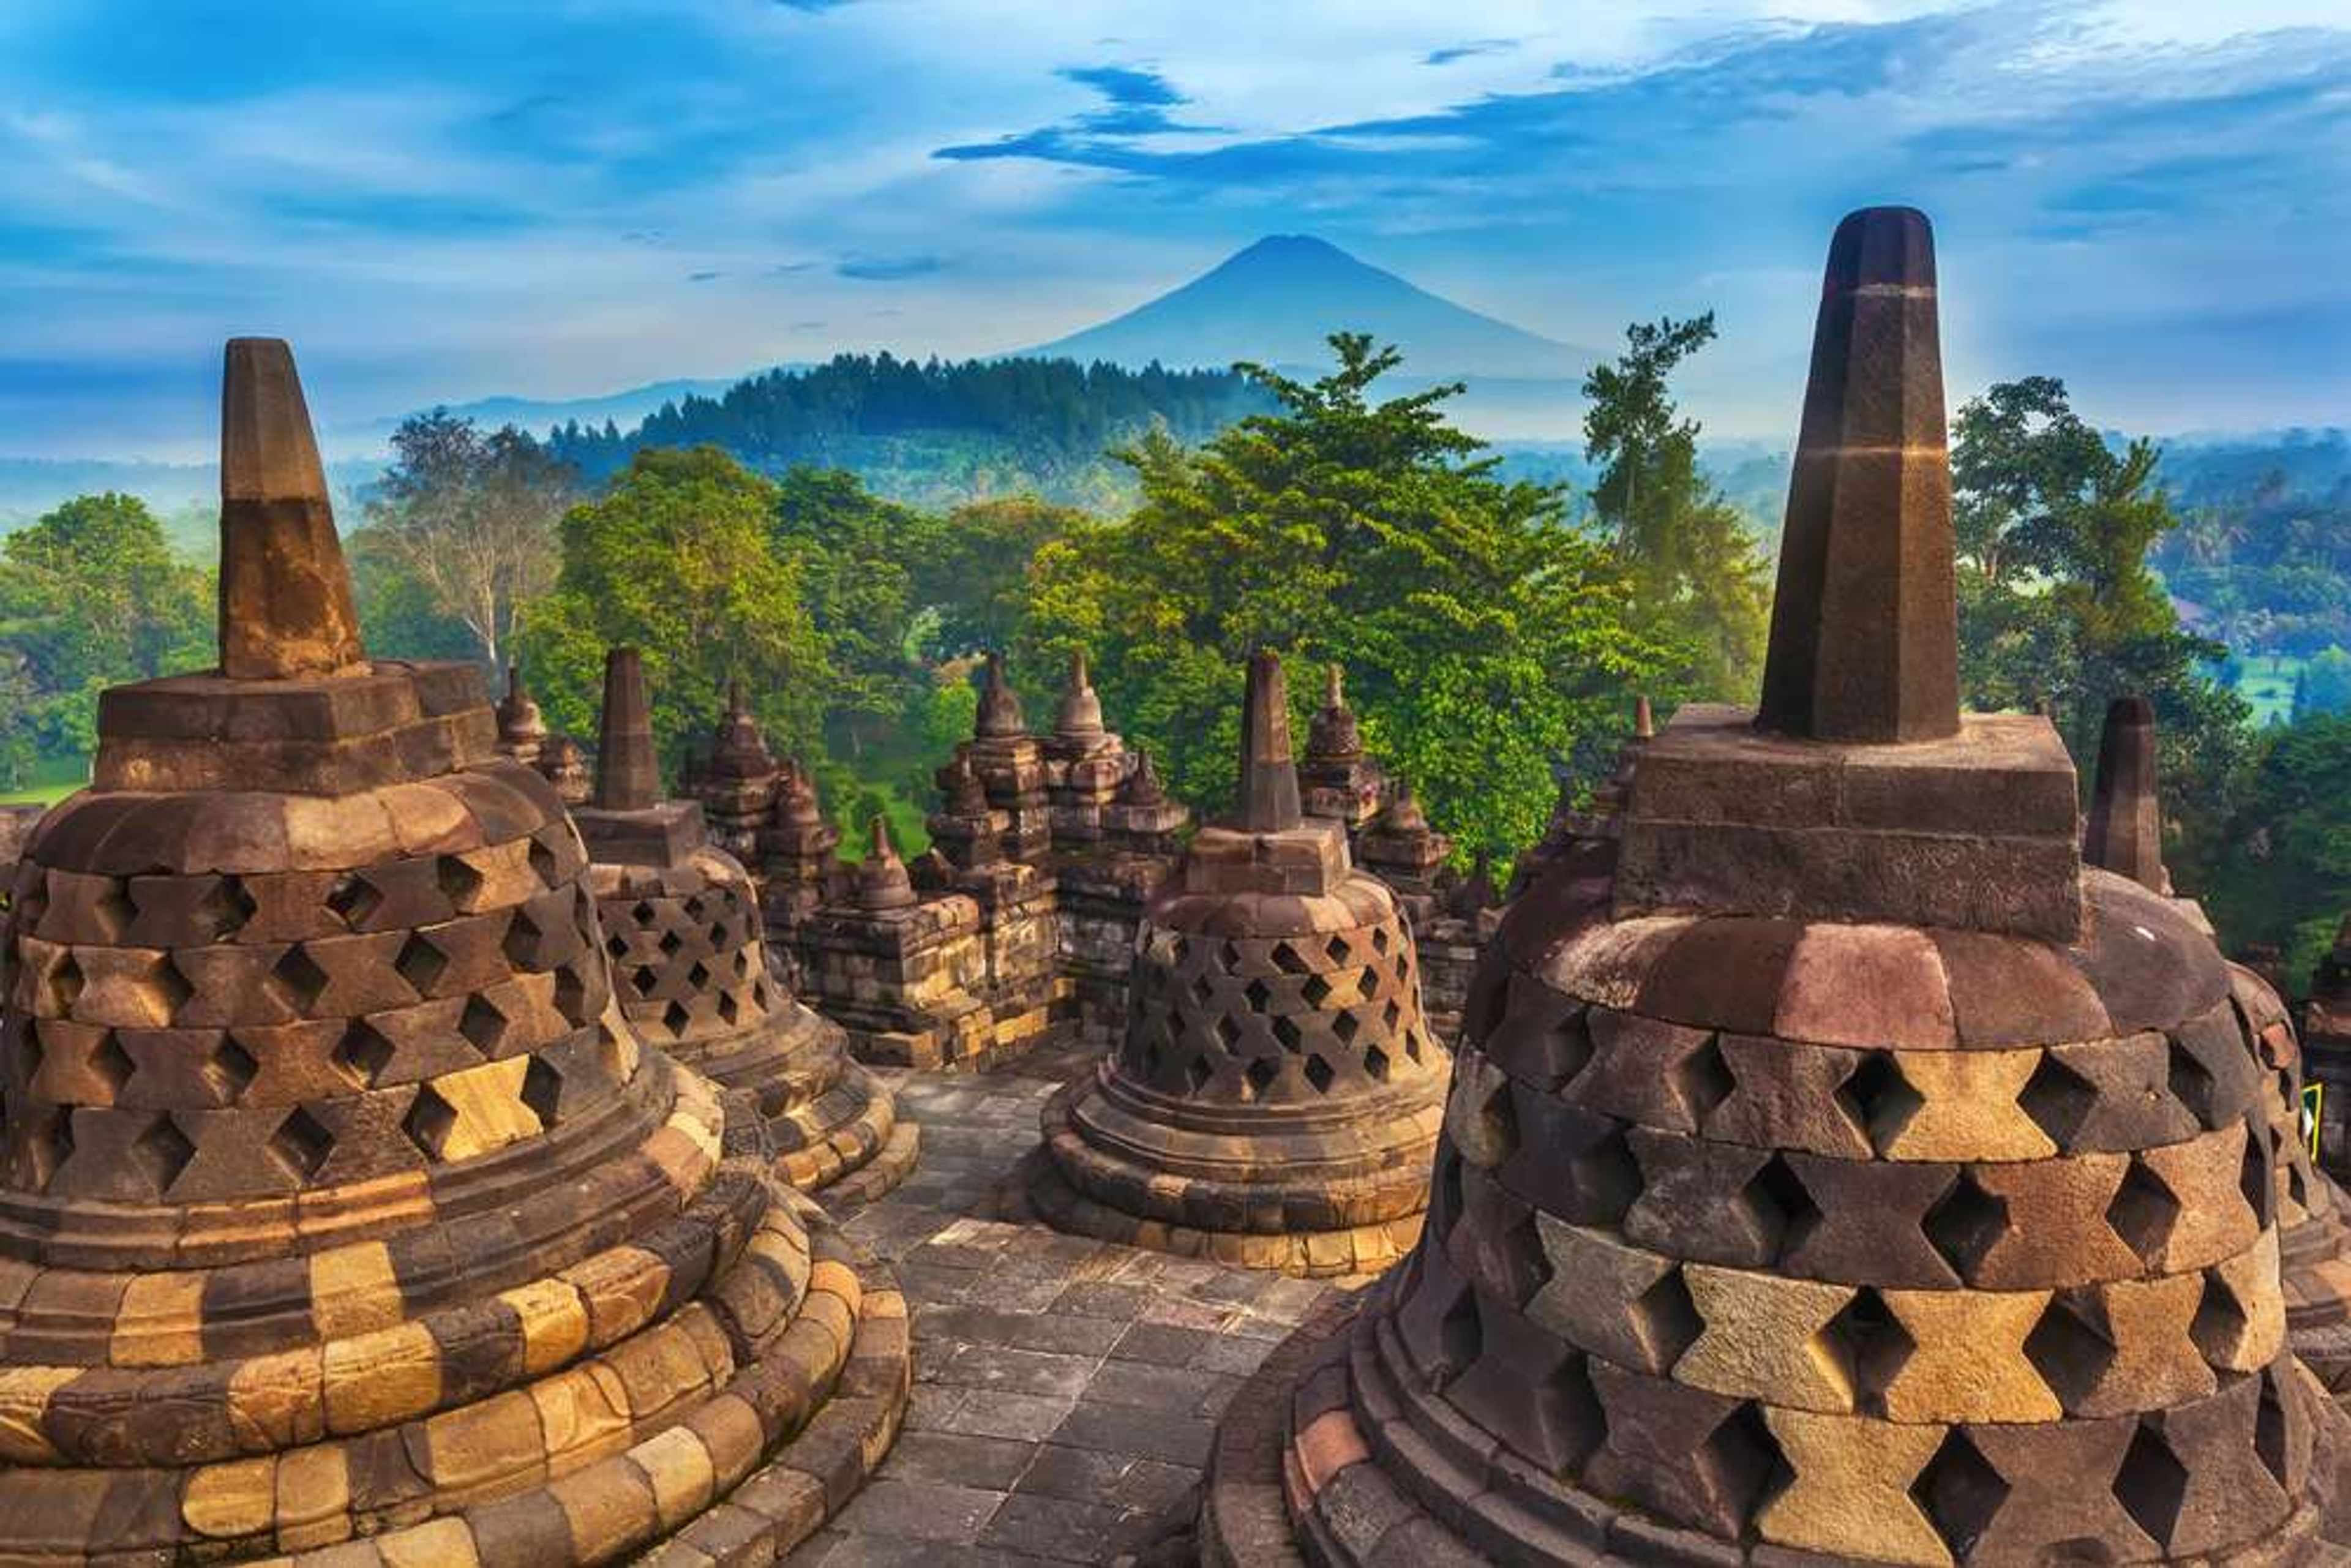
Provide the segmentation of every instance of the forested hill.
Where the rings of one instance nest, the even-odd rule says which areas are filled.
[[[1272,407],[1266,394],[1230,371],[1126,368],[1054,358],[920,362],[884,355],[842,355],[812,369],[778,369],[737,383],[717,398],[692,395],[661,408],[632,431],[567,424],[550,433],[550,449],[595,483],[621,468],[639,447],[716,444],[754,467],[774,475],[798,464],[850,469],[883,496],[913,503],[944,505],[1025,491],[1080,506],[1120,505],[1130,494],[1124,470],[1104,455],[1162,421],[1178,441],[1196,444],[1247,414]]]

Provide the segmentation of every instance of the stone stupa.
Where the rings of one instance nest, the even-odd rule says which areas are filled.
[[[2297,1356],[2339,1400],[2351,1391],[2351,1228],[2346,1228],[2346,1197],[2318,1167],[2304,1121],[2304,1063],[2289,1008],[2270,982],[2244,963],[2228,964],[2231,995],[2254,1051],[2253,1069],[2269,1082],[2268,1129],[2289,1343]],[[2150,891],[2174,897],[2173,883],[2163,855],[2157,726],[2152,706],[2141,696],[2114,698],[2105,719],[2084,841],[2085,862],[2127,877]],[[2174,896],[2175,904],[2199,929],[2210,933],[2210,924],[2194,900]],[[2169,1067],[2175,1076],[2187,1067],[2176,1059]]]
[[[1930,232],[1915,210],[1874,208],[1847,217],[1831,246],[1790,498],[1761,712],[1687,706],[1641,752],[1609,875],[1563,863],[1511,906],[1470,1002],[1423,1241],[1405,1263],[1277,1350],[1221,1423],[1202,1519],[1204,1559],[1223,1563],[1905,1564],[2335,1563],[2345,1418],[2288,1351],[2268,1137],[2271,1098],[2218,952],[2168,899],[2081,862],[2074,767],[2045,719],[1959,712],[1951,523]]]
[[[768,1561],[819,1527],[890,1444],[909,1389],[904,1304],[893,1287],[758,1161],[730,1158],[718,1092],[638,1040],[613,1006],[584,852],[552,789],[497,749],[492,707],[474,666],[368,659],[292,355],[281,341],[231,341],[224,392],[219,668],[106,691],[92,785],[54,810],[31,841],[0,947],[0,1562],[583,1564],[671,1548],[692,1563]]]
[[[709,841],[701,802],[661,797],[640,655],[634,648],[614,648],[607,655],[596,797],[574,814],[591,860],[591,875],[622,1009],[641,1039],[727,1089],[750,1094],[774,1139],[778,1171],[801,1190],[872,1197],[896,1185],[915,1161],[918,1141],[914,1124],[899,1120],[892,1092],[848,1056],[844,1030],[800,1003],[769,968],[759,896],[742,863]]]
[[[1448,1059],[1423,1022],[1413,936],[1389,889],[1351,865],[1343,826],[1302,814],[1280,667],[1271,653],[1258,653],[1249,663],[1238,807],[1231,821],[1202,829],[1145,911],[1135,946],[1126,1035],[1100,1068],[1056,1094],[1043,1113],[1044,1152],[1030,1166],[1027,1198],[1040,1217],[1063,1229],[1258,1268],[1319,1275],[1377,1270],[1409,1248],[1419,1231]]]

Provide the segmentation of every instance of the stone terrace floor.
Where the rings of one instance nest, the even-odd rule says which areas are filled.
[[[922,1124],[921,1160],[898,1190],[836,1211],[849,1234],[895,1268],[912,1314],[915,1385],[903,1435],[878,1471],[843,1512],[786,1560],[794,1568],[925,1563],[975,1565],[1112,1562],[1165,1533],[1165,1515],[1199,1482],[1215,1421],[1248,1374],[1334,1289],[1364,1282],[1300,1281],[1061,1235],[1039,1226],[987,1219],[1020,1160],[1038,1145],[1040,1108],[1059,1083],[1088,1069],[1099,1051],[1067,1048],[1037,1051],[985,1075],[893,1074],[902,1108]]]

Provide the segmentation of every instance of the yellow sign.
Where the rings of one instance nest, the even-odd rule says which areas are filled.
[[[2319,1159],[2325,1090],[2325,1083],[2312,1081],[2304,1085],[2302,1092],[2302,1111],[2303,1131],[2311,1158],[2315,1162]]]

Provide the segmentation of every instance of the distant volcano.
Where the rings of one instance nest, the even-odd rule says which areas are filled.
[[[1334,330],[1361,330],[1402,349],[1406,374],[1416,379],[1460,377],[1545,381],[1578,378],[1607,354],[1544,338],[1448,301],[1311,235],[1273,235],[1257,241],[1200,277],[1110,321],[1019,352],[1025,355],[1175,367],[1221,367],[1241,359],[1291,368],[1324,369],[1331,361],[1324,340]]]

